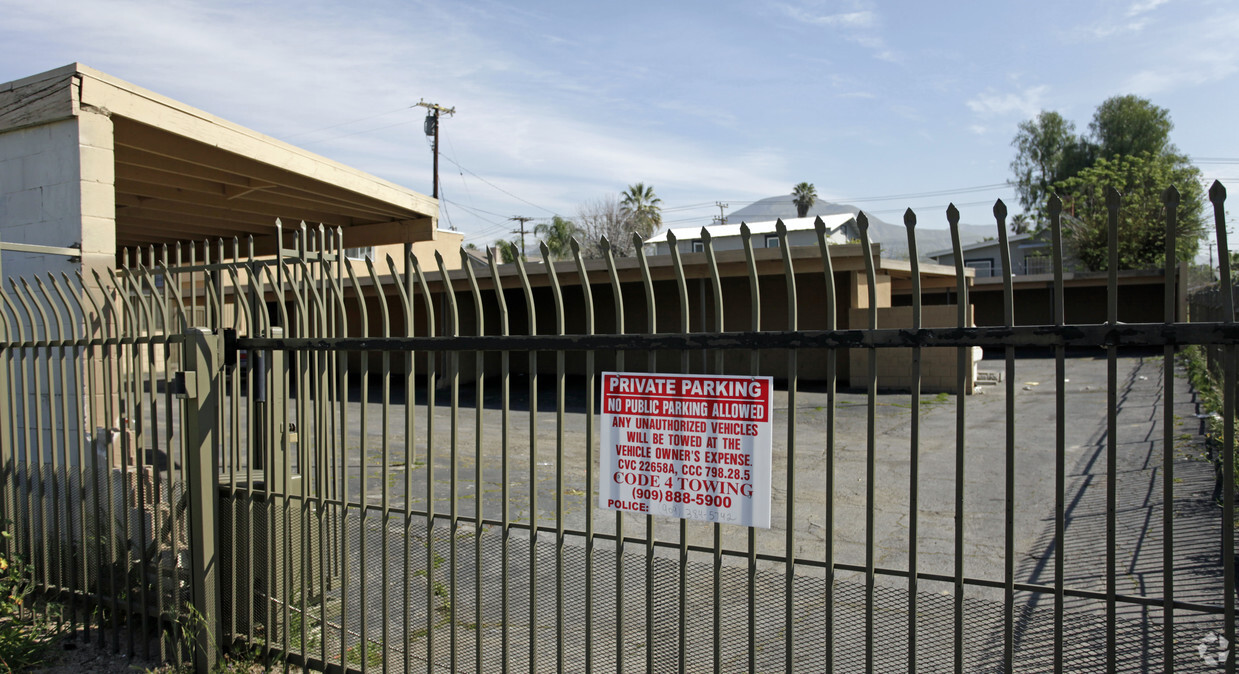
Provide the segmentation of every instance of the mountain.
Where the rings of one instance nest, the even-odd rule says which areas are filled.
[[[727,223],[736,224],[742,222],[761,222],[798,216],[791,194],[765,198],[727,214]],[[883,256],[896,259],[906,259],[908,255],[907,234],[904,226],[891,224],[866,212],[869,219],[871,241],[881,244]],[[948,249],[952,246],[950,232],[946,227],[930,228],[922,224],[915,229],[918,251],[924,261],[927,253]],[[998,236],[993,226],[960,224],[961,246]],[[809,215],[831,215],[843,213],[857,214],[861,209],[851,205],[819,201],[809,210]],[[941,216],[941,223],[945,226],[945,218]]]

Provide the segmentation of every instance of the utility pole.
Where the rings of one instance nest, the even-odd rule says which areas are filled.
[[[521,237],[521,259],[527,259],[525,248],[525,223],[535,218],[519,216],[514,216],[508,219],[511,221],[519,221],[520,225],[520,229],[509,230],[513,233],[519,233]]]
[[[439,171],[438,167],[439,129],[438,121],[441,113],[451,115],[455,114],[455,107],[447,108],[434,103],[428,103],[422,99],[415,105],[429,109],[424,124],[424,131],[426,135],[432,137],[433,170],[432,198],[439,199]]]
[[[724,203],[716,201],[715,204],[720,210],[720,215],[717,220],[718,224],[726,224],[726,216],[723,209],[729,208],[729,204]]]

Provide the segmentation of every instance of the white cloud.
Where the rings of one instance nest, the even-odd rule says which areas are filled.
[[[1170,0],[1137,0],[1127,9],[1127,16],[1132,17],[1150,12],[1165,4]]]
[[[984,117],[1015,115],[1027,118],[1035,115],[1042,109],[1044,96],[1050,88],[1046,85],[1037,85],[1018,92],[1006,93],[998,93],[992,90],[979,94],[967,101],[967,106],[975,113]]]
[[[812,25],[838,27],[873,27],[877,22],[877,15],[871,10],[829,14],[817,14],[805,8],[788,5],[782,7],[787,15],[797,21]]]
[[[898,62],[899,53],[888,47],[880,32],[882,25],[881,16],[863,0],[854,0],[852,11],[819,12],[818,7],[819,3],[808,0],[807,4],[782,4],[778,6],[786,16],[799,23],[812,27],[823,27],[837,29],[841,37],[872,51],[875,58],[890,62]]]
[[[1216,83],[1239,73],[1239,44],[1232,38],[1239,30],[1239,12],[1216,12],[1209,18],[1175,26],[1164,34],[1160,40],[1151,42],[1140,51],[1138,63],[1142,64],[1124,79],[1121,90],[1148,96],[1167,92]]]

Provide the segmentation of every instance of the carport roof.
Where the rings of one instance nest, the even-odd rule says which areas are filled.
[[[437,200],[225,120],[77,63],[0,85],[0,132],[64,120],[90,113],[109,115],[113,126],[116,226],[117,248],[196,239],[253,235],[260,250],[271,248],[277,217],[290,229],[304,222],[342,228],[347,246],[365,246],[433,239],[438,212]]]

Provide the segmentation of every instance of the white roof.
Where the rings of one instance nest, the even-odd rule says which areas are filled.
[[[740,224],[718,224],[704,227],[687,227],[671,228],[658,233],[645,240],[645,244],[666,243],[668,233],[674,233],[676,240],[699,239],[704,228],[714,238],[740,236]],[[821,218],[828,233],[855,219],[855,215],[844,213],[833,215],[783,219],[783,223],[789,232],[795,231],[814,230],[817,217]],[[753,235],[776,233],[777,220],[746,223]]]

